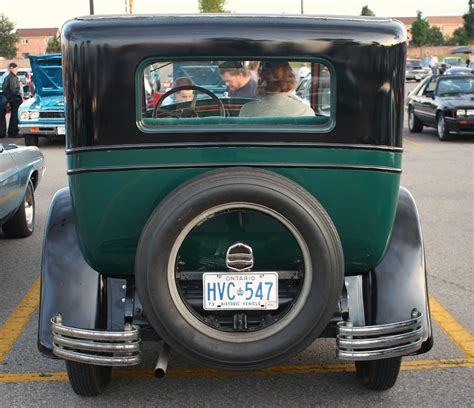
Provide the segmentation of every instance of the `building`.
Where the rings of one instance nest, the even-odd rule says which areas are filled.
[[[451,37],[456,29],[462,27],[464,23],[463,16],[429,16],[425,17],[432,27],[435,26],[439,28],[445,38]],[[393,17],[402,22],[405,26],[407,30],[409,39],[411,38],[410,31],[412,24],[416,21],[417,17]]]
[[[46,50],[49,39],[59,34],[59,28],[33,28],[29,29],[17,29],[18,39],[17,47],[18,49],[16,58],[21,59],[28,58],[29,54],[35,55],[40,54],[44,54]]]

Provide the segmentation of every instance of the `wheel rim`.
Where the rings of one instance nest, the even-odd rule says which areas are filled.
[[[414,114],[413,109],[410,109],[409,112],[409,119],[408,117],[409,126],[410,130],[412,130],[414,126]]]
[[[34,204],[33,193],[31,188],[30,185],[27,189],[25,196],[24,202],[24,206],[25,216],[27,226],[30,231],[33,229],[34,217]]]
[[[209,209],[193,219],[181,232],[175,241],[168,260],[168,285],[172,300],[182,317],[195,329],[211,337],[225,341],[251,342],[271,336],[283,329],[296,317],[303,307],[309,294],[313,274],[311,268],[309,250],[303,237],[293,224],[281,214],[267,207],[252,203],[229,203]],[[190,309],[183,298],[177,283],[177,262],[180,248],[186,238],[194,228],[209,219],[233,210],[245,210],[256,211],[268,215],[281,223],[292,235],[298,245],[302,260],[303,268],[303,276],[296,299],[289,307],[279,313],[279,318],[272,323],[259,329],[251,331],[224,331],[211,326],[200,319],[196,312]]]
[[[445,134],[445,126],[444,117],[441,115],[439,115],[438,120],[438,135],[440,139],[443,139]]]

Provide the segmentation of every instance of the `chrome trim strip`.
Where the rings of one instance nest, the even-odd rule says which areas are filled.
[[[70,148],[66,149],[66,155],[78,153],[99,151],[120,150],[160,149],[173,148],[180,148],[197,147],[201,148],[208,147],[262,147],[277,148],[281,147],[288,148],[299,148],[303,147],[308,148],[338,149],[359,150],[375,150],[393,152],[403,152],[403,148],[394,146],[378,145],[332,143],[310,142],[295,142],[290,144],[282,142],[203,142],[199,143],[193,142],[186,143],[183,142],[179,143],[160,143],[116,145],[105,145]]]
[[[415,309],[412,312],[413,318],[405,321],[381,325],[365,326],[353,326],[352,321],[341,321],[337,323],[337,356],[342,359],[355,360],[372,360],[396,357],[413,353],[422,348],[424,327],[422,323],[423,319],[423,315]]]
[[[372,360],[381,359],[397,357],[407,355],[415,352],[421,348],[422,344],[422,339],[421,339],[414,343],[396,347],[386,349],[365,351],[341,350],[337,349],[337,358],[357,361]]]
[[[421,324],[422,320],[422,315],[418,316],[418,317],[405,321],[382,325],[368,326],[353,326],[355,327],[348,326],[346,321],[342,321],[338,323],[338,333],[345,336],[365,336],[384,335],[394,333],[399,333],[405,331],[409,331],[414,330]]]
[[[125,331],[114,331],[79,329],[62,325],[62,318],[59,313],[51,319],[53,340],[53,354],[61,358],[84,363],[91,364],[109,366],[126,366],[139,364],[141,359],[140,354],[140,341],[138,328],[129,324],[125,325]]]
[[[423,330],[420,326],[418,329],[414,331],[401,334],[374,338],[352,339],[346,338],[339,335],[337,337],[337,346],[341,348],[362,349],[369,349],[396,346],[410,342],[410,343],[418,341],[422,335]]]
[[[139,340],[133,342],[127,343],[106,343],[93,341],[79,340],[67,338],[60,335],[54,335],[53,340],[55,345],[75,349],[90,351],[104,352],[117,353],[136,353],[140,351],[140,344]]]
[[[121,332],[115,331],[95,330],[81,329],[65,326],[53,320],[52,318],[53,335],[57,334],[79,339],[94,340],[117,341],[117,342],[124,341],[131,341],[138,340],[138,330],[135,326],[128,330]]]
[[[84,354],[73,351],[60,348],[53,348],[53,353],[57,356],[64,359],[90,364],[108,366],[126,366],[135,365],[139,364],[141,359],[139,355],[132,356],[112,357],[92,355],[93,354]]]
[[[98,172],[128,171],[141,170],[177,169],[200,168],[223,168],[242,167],[275,168],[310,168],[330,170],[353,170],[376,171],[395,173],[400,174],[402,170],[398,168],[378,166],[330,164],[296,163],[277,163],[273,162],[265,163],[261,162],[257,163],[253,162],[238,162],[234,163],[191,163],[169,164],[143,165],[136,165],[97,167],[71,169],[67,171],[67,175],[73,175],[85,173]]]

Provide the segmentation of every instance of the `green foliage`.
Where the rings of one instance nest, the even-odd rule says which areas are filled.
[[[465,28],[464,27],[460,27],[454,31],[452,36],[449,40],[449,45],[467,45],[468,43],[468,36]]]
[[[11,21],[2,13],[0,16],[0,56],[10,59],[16,55],[17,49],[16,45],[18,38],[17,34],[15,31],[15,24]]]
[[[199,11],[202,13],[225,13],[226,11],[224,7],[225,7],[226,0],[199,0]]]
[[[435,46],[439,46],[444,44],[445,40],[443,35],[439,27],[434,26],[429,28],[428,37],[428,44]]]
[[[57,53],[61,52],[61,42],[59,34],[58,36],[51,37],[48,41],[46,51],[46,53]]]
[[[367,6],[369,5],[366,5],[362,8],[360,16],[375,16],[375,13]]]
[[[464,22],[464,26],[465,32],[469,41],[473,41],[474,39],[474,10],[473,10],[463,15]]]
[[[412,40],[412,44],[420,47],[428,44],[429,38],[430,29],[430,25],[426,18],[422,18],[422,12],[417,10],[417,17],[416,21],[412,24],[411,28]]]

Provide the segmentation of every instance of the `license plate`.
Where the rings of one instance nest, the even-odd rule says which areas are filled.
[[[259,273],[203,273],[203,308],[206,310],[227,310],[231,309],[248,310],[274,310],[278,308],[278,273],[274,272],[263,272]]]
[[[58,126],[57,129],[57,134],[60,135],[65,135],[65,126]]]

